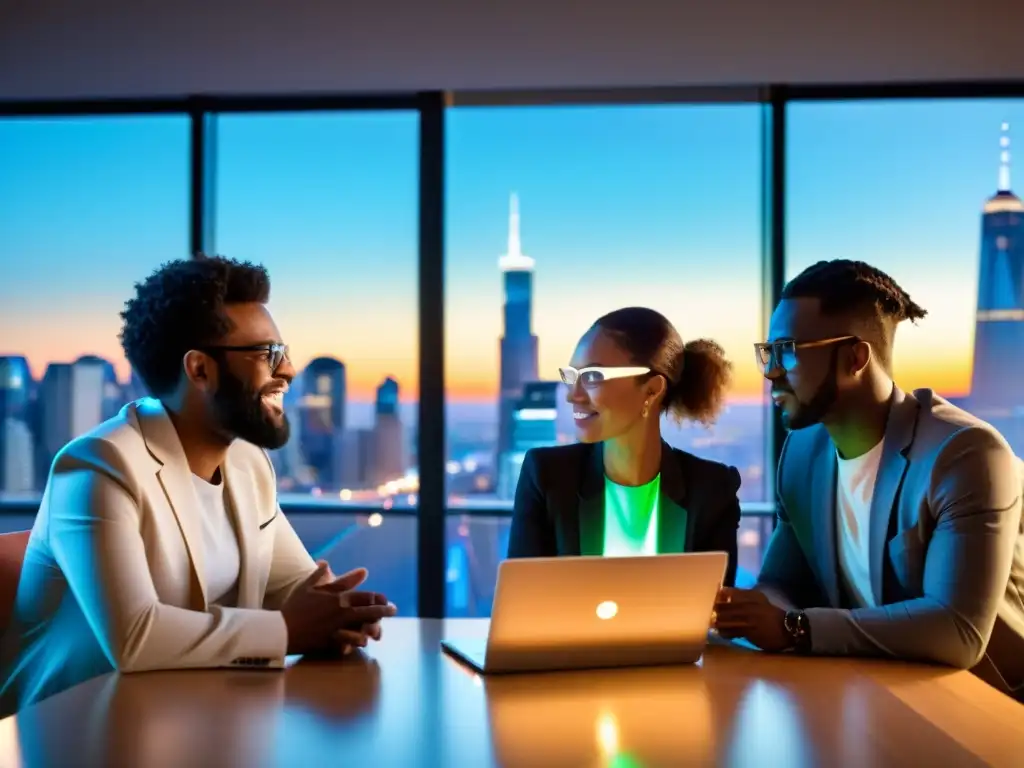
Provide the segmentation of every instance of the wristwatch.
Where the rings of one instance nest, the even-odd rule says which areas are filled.
[[[810,624],[806,612],[793,610],[786,613],[784,619],[784,628],[792,640],[792,650],[798,653],[805,654],[810,652],[811,646]]]

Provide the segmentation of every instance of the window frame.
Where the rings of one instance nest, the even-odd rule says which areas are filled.
[[[425,618],[445,617],[446,570],[446,522],[449,514],[472,517],[505,517],[510,510],[465,508],[448,509],[445,482],[445,384],[444,380],[445,232],[445,110],[453,106],[631,105],[665,103],[756,103],[762,106],[762,259],[762,316],[765,329],[784,284],[785,268],[787,105],[796,102],[818,101],[1024,98],[1024,81],[994,81],[990,82],[790,85],[776,84],[728,87],[667,87],[572,90],[475,91],[275,96],[192,96],[179,98],[0,101],[0,119],[22,117],[128,116],[162,114],[188,115],[190,122],[190,252],[215,252],[214,176],[216,165],[216,116],[227,113],[249,113],[414,110],[419,113],[419,380],[420,387],[418,445],[420,487],[416,508],[392,508],[388,514],[418,517],[418,615]],[[766,468],[777,466],[785,433],[774,408],[766,408]],[[337,510],[356,515],[371,515],[380,509],[312,501],[283,503],[286,512],[320,512]],[[39,507],[36,495],[0,500],[0,514],[31,514]],[[775,502],[743,504],[744,516],[775,516]],[[774,471],[768,470],[768,498],[774,498]]]

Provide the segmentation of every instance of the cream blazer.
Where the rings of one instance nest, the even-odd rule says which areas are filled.
[[[223,469],[227,506],[238,538],[240,561],[237,607],[210,606],[205,586],[200,508],[187,461],[170,418],[159,401],[148,398],[126,405],[117,416],[67,445],[55,459],[30,536],[12,620],[0,646],[0,713],[5,714],[104,672],[219,667],[283,667],[288,635],[280,608],[294,588],[310,575],[316,566],[278,506],[274,471],[266,451],[237,439],[231,446]]]

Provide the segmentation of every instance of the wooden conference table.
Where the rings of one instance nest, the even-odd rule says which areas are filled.
[[[487,626],[479,621],[388,620],[383,641],[342,661],[299,661],[285,671],[186,671],[104,676],[80,685],[0,722],[0,766],[138,768],[361,766],[388,768],[411,766],[615,766],[619,768],[698,765],[751,766],[933,766],[1024,765],[1024,707],[963,672],[901,664],[771,656],[737,648],[710,646],[699,666],[517,675],[481,680],[438,650],[443,636],[483,636]]]

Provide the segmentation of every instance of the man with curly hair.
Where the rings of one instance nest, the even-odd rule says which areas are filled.
[[[759,363],[789,432],[777,471],[778,519],[755,590],[724,590],[716,607],[719,634],[745,638],[765,650],[827,655],[888,657],[968,669],[1006,693],[1024,699],[1024,530],[1022,523],[1022,466],[1005,440],[994,428],[925,388],[906,393],[893,383],[893,341],[899,323],[922,319],[927,313],[888,275],[863,261],[835,260],[813,264],[787,284],[771,319],[768,341],[755,345]]]
[[[124,354],[153,397],[127,404],[117,416],[68,444],[56,456],[28,544],[13,617],[0,650],[0,708],[6,713],[102,673],[166,669],[283,667],[286,654],[345,651],[380,636],[379,620],[395,611],[382,594],[353,591],[367,576],[360,568],[335,579],[325,563],[314,563],[278,505],[274,471],[266,451],[286,444],[290,426],[281,401],[296,373],[268,308],[270,281],[264,268],[221,258],[200,257],[167,263],[140,284],[122,312]]]

